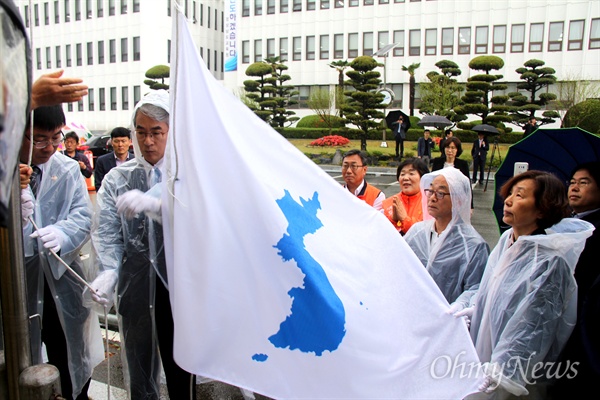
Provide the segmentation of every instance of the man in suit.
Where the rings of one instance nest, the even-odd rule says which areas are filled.
[[[424,132],[424,136],[418,139],[417,148],[418,158],[422,160],[429,170],[431,158],[431,152],[434,146],[434,143],[430,136],[430,131],[426,129]]]
[[[133,158],[132,154],[128,151],[131,145],[131,137],[129,129],[122,127],[116,127],[111,132],[111,143],[113,148],[113,152],[104,155],[97,158],[94,173],[94,177],[96,192],[100,189],[104,176],[113,168]]]
[[[538,124],[537,126],[537,121],[535,117],[536,116],[532,116],[527,123],[524,128],[523,138],[527,137],[529,135],[539,128]]]
[[[473,183],[477,183],[477,172],[479,169],[479,183],[482,184],[484,179],[484,173],[487,154],[489,150],[489,143],[487,139],[484,134],[480,132],[478,135],[478,139],[473,142],[473,146],[471,152],[472,157],[473,161]]]
[[[395,149],[396,158],[401,159],[404,155],[404,141],[406,138],[407,130],[408,132],[409,121],[405,120],[404,119],[403,115],[400,115],[398,121],[392,123],[394,135],[396,144]]]
[[[600,246],[600,167],[600,161],[595,161],[581,164],[575,168],[568,183],[568,200],[573,213],[573,217],[585,220],[593,224],[596,228],[593,233],[586,241],[584,249],[579,258],[574,274],[577,284],[577,321],[559,361],[563,370],[569,366],[578,373],[560,378],[551,392],[553,399],[567,398],[571,393],[581,393],[593,388],[597,388],[597,384],[600,380],[600,343],[598,339],[600,335],[600,269],[598,263],[598,250]]]

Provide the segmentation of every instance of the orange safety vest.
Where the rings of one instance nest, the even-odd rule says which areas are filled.
[[[423,220],[422,195],[420,191],[415,194],[416,195],[410,196],[405,195],[401,192],[396,195],[385,199],[382,204],[382,208],[385,215],[399,232],[406,233],[414,223],[419,222]],[[393,219],[393,198],[399,196],[407,212],[407,217],[401,224]]]
[[[363,187],[361,191],[357,196],[360,199],[364,201],[368,204],[372,206],[373,206],[376,199],[379,195],[381,191],[375,187],[369,184],[365,181],[365,185]]]

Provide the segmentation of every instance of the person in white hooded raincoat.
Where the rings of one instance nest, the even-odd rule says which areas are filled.
[[[471,297],[478,289],[489,253],[489,246],[470,223],[471,209],[471,188],[469,180],[460,170],[453,168],[444,168],[421,176],[421,183],[424,220],[413,225],[404,237],[406,241],[433,278],[448,302],[452,304],[456,311],[468,306]]]
[[[513,177],[500,189],[504,200],[503,221],[511,226],[501,237],[490,255],[480,287],[471,307],[454,315],[472,315],[470,330],[477,352],[483,365],[486,378],[480,390],[491,395],[484,398],[502,399],[528,395],[527,399],[544,399],[547,386],[553,373],[574,373],[574,365],[558,365],[554,364],[570,335],[576,319],[577,288],[573,273],[577,261],[586,241],[593,231],[593,225],[583,220],[567,218],[567,201],[564,183],[550,173],[532,170]]]
[[[83,295],[85,286],[50,253],[50,249],[56,252],[66,264],[85,280],[90,274],[80,257],[80,250],[90,237],[92,210],[86,184],[77,162],[56,151],[63,138],[62,129],[65,124],[65,117],[61,105],[36,108],[33,118],[33,144],[32,165],[39,173],[35,178],[34,192],[30,186],[22,190],[22,217],[32,217],[39,230],[35,231],[33,224],[26,218],[23,223],[28,310],[30,317],[38,313],[42,318],[30,318],[30,334],[33,364],[43,363],[41,344],[45,343],[49,363],[56,366],[59,370],[63,397],[67,399],[87,399],[87,393],[94,367],[105,359],[97,313],[85,307]],[[29,128],[27,128],[20,155],[21,162],[27,163],[31,146]]]
[[[195,376],[181,369],[173,359],[173,321],[169,296],[160,211],[160,185],[169,125],[169,94],[164,90],[156,90],[144,96],[136,106],[133,115],[133,138],[135,158],[111,170],[105,177],[97,196],[97,208],[93,223],[92,241],[97,262],[98,274],[92,285],[96,291],[92,296],[95,301],[110,307],[115,287],[117,296],[116,307],[119,319],[125,379],[131,399],[159,399],[161,361],[165,372],[170,399],[195,399]]]

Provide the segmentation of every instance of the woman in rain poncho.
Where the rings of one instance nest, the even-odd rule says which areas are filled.
[[[160,370],[161,362],[165,372],[170,399],[195,399],[195,376],[181,369],[173,360],[173,321],[169,297],[162,227],[159,216],[161,171],[169,127],[169,94],[163,89],[145,95],[135,107],[133,117],[135,158],[113,169],[105,176],[97,198],[97,212],[94,218],[92,236],[99,272],[92,285],[97,291],[91,295],[100,304],[109,305],[116,285],[117,301],[116,306],[119,317],[119,330],[122,337],[124,372],[131,399],[159,399],[160,390]]]
[[[591,235],[594,226],[585,221],[568,218],[562,219],[567,213],[567,201],[565,187],[559,179],[549,173],[538,171],[528,171],[510,179],[500,190],[505,199],[503,221],[512,227],[502,235],[490,256],[475,302],[471,325],[471,335],[480,359],[484,364],[486,379],[480,390],[487,393],[493,392],[493,398],[508,398],[511,394],[521,396],[531,392],[529,398],[544,398],[544,384],[559,367],[561,374],[576,366],[553,365],[570,334],[576,319],[576,283],[572,274],[587,237]]]
[[[431,275],[449,303],[453,303],[453,310],[460,310],[468,305],[471,297],[478,289],[490,248],[485,241],[470,223],[471,189],[469,178],[465,177],[457,168],[445,168],[424,175],[421,179],[424,221],[414,224],[405,236],[407,242]],[[440,199],[437,193],[447,193]],[[447,226],[443,226],[447,221]]]

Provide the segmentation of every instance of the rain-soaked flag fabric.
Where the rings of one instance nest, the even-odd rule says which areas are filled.
[[[174,352],[178,365],[197,375],[222,381],[274,398],[315,399],[459,399],[476,390],[478,379],[469,370],[478,360],[464,322],[446,313],[448,304],[407,244],[383,215],[356,198],[258,117],[210,75],[197,53],[183,16],[179,15],[173,38],[173,63],[171,69],[171,121],[167,154],[169,183],[163,193],[163,215],[170,291],[175,325]]]

